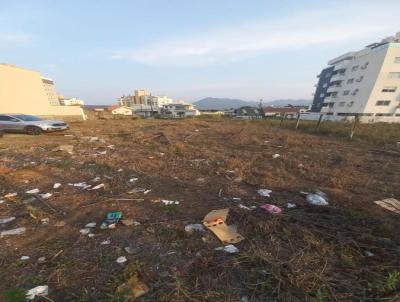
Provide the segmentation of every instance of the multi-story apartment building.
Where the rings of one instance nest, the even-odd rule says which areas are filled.
[[[67,106],[84,106],[84,101],[81,99],[77,98],[63,99],[65,98],[59,100],[60,104],[60,105]]]
[[[13,113],[30,114],[48,117],[55,117],[59,116],[82,119],[84,116],[82,109],[78,107],[69,107],[57,105],[53,97],[54,87],[54,82],[49,79],[42,77],[38,72],[17,67],[13,65],[5,64],[0,64],[0,113]],[[48,97],[51,90],[51,98]],[[58,103],[58,94],[57,101]]]
[[[348,116],[359,116],[361,121],[368,122],[384,121],[385,122],[400,122],[400,32],[393,37],[389,37],[379,42],[371,44],[359,51],[351,52],[346,53],[329,61],[329,67],[324,69],[320,75],[314,98],[314,102],[312,107],[316,112],[319,107],[321,112],[326,114],[345,117]],[[325,80],[329,78],[329,82]],[[321,108],[321,101],[323,105]]]
[[[42,77],[42,81],[44,89],[50,104],[54,106],[56,106],[60,105],[58,93],[56,91],[54,82],[52,79],[44,77]]]

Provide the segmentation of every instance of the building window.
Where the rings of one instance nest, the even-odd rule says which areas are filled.
[[[354,103],[354,101],[352,101],[347,104],[348,107],[352,107]]]
[[[365,62],[361,67],[361,69],[366,69],[369,64],[369,62]]]
[[[348,95],[350,94],[350,90],[345,90],[343,93],[344,97],[346,95]]]
[[[323,98],[325,96],[324,93],[321,93],[320,96],[320,98]]]
[[[389,106],[390,104],[390,100],[380,100],[376,102],[376,106]]]
[[[395,57],[394,62],[395,63],[400,63],[400,57]]]
[[[351,70],[353,72],[357,71],[359,67],[359,65],[355,65],[357,66],[353,66]]]
[[[327,78],[329,78],[331,75],[331,73],[328,73],[324,76]]]
[[[324,83],[322,87],[325,88],[328,86],[328,83]]]
[[[352,84],[354,82],[354,78],[349,79],[347,80],[347,84]]]
[[[389,87],[384,87],[382,90],[382,92],[396,92],[397,87],[393,86]]]
[[[364,76],[360,76],[356,81],[357,82],[361,82],[363,80]]]
[[[344,107],[345,106],[345,102],[339,102],[338,106],[340,107]]]
[[[400,72],[390,72],[388,75],[389,78],[400,78]]]
[[[358,93],[359,89],[355,89],[352,93],[352,95],[356,95]]]

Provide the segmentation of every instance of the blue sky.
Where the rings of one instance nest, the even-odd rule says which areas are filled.
[[[139,88],[148,89],[155,95],[167,95],[177,99],[195,101],[206,96],[240,98],[247,100],[294,98],[310,99],[317,75],[331,58],[351,50],[356,50],[370,43],[400,31],[400,1],[383,0],[379,1],[336,1],[198,0],[167,0],[117,1],[89,0],[51,1],[38,0],[24,1],[0,0],[0,61],[40,71],[42,75],[53,78],[58,91],[68,97],[80,97],[90,104],[113,104],[120,95],[130,93]]]

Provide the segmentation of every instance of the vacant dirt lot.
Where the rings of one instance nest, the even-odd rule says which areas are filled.
[[[12,221],[0,225],[0,231],[26,227],[24,234],[0,237],[0,301],[24,301],[24,291],[39,285],[49,285],[49,295],[40,301],[127,301],[127,296],[117,288],[133,276],[148,286],[149,291],[136,300],[143,301],[398,301],[400,292],[400,216],[377,206],[372,201],[390,197],[400,198],[400,149],[395,145],[400,139],[400,128],[394,126],[380,133],[364,131],[352,142],[334,135],[319,135],[277,127],[265,122],[236,121],[220,119],[171,121],[150,120],[94,121],[72,123],[71,131],[37,136],[10,134],[0,139],[0,218],[17,217]],[[211,231],[185,233],[185,225],[201,222],[210,210],[229,208],[228,224],[237,224],[238,232],[246,238],[236,245],[240,252],[231,254],[214,249],[223,245]],[[124,219],[134,221],[132,225],[117,224],[115,229],[99,229],[109,211],[121,211]],[[324,192],[331,198],[328,206],[310,206],[301,191],[310,192],[316,188]],[[272,215],[258,208],[267,202],[283,208],[282,214]],[[51,198],[33,197],[25,192],[36,188],[42,193],[52,193]],[[98,223],[89,236],[79,232],[90,222]],[[93,187],[100,184],[105,186],[95,190],[69,185],[82,182]],[[55,151],[60,145],[73,145],[73,152]],[[271,197],[259,196],[257,189],[272,189]],[[128,260],[121,265],[115,261],[124,255]],[[172,205],[164,205],[163,199],[180,202]],[[297,204],[295,208],[287,209],[287,202]],[[3,197],[10,193],[19,193],[13,197]],[[52,188],[56,182],[62,185],[56,189]],[[29,256],[29,260],[21,260],[21,256]]]

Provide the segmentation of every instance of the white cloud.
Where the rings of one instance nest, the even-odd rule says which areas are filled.
[[[322,11],[312,11],[285,18],[255,22],[223,28],[211,29],[202,33],[198,33],[188,36],[175,37],[138,48],[121,50],[112,53],[110,59],[132,61],[144,64],[155,65],[188,65],[192,66],[235,61],[262,53],[292,49],[326,45],[354,40],[362,41],[367,38],[374,39],[392,34],[398,27],[398,19],[395,15],[396,10],[380,12],[381,8],[370,7],[367,11],[356,8],[352,9],[347,6],[334,11],[327,8]]]

